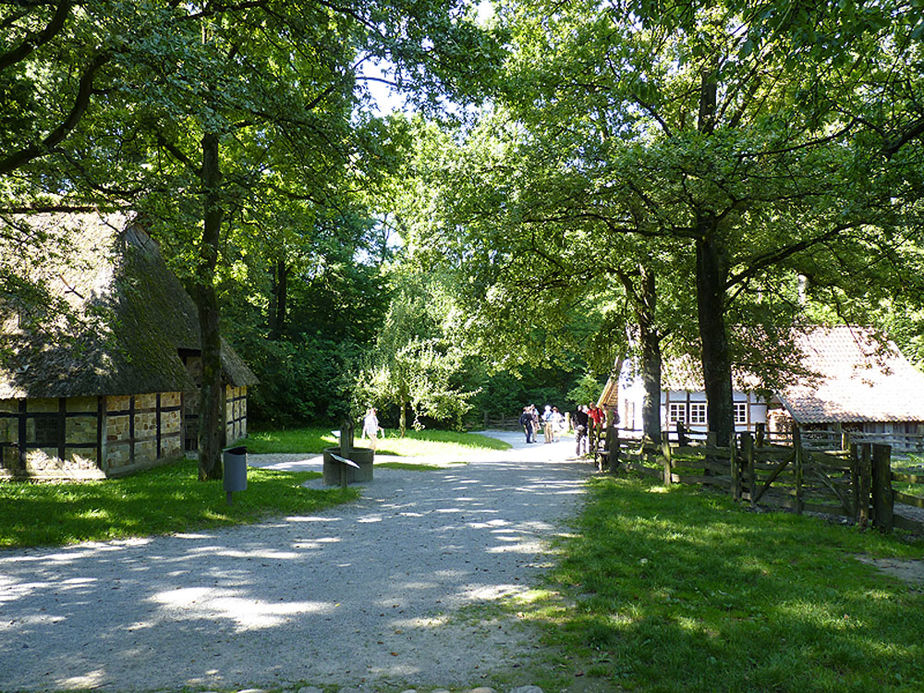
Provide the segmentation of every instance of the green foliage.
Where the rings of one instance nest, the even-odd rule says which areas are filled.
[[[829,524],[818,519],[779,513],[753,514],[723,497],[674,486],[670,490],[643,481],[604,479],[591,483],[589,500],[569,537],[561,541],[562,555],[548,588],[561,590],[561,597],[546,592],[510,605],[520,617],[546,624],[546,643],[556,648],[565,677],[584,672],[588,685],[649,690],[731,691],[752,689],[790,691],[817,690],[912,690],[924,685],[923,650],[918,633],[924,626],[921,592],[858,561],[856,556],[920,558],[921,545],[903,543],[897,538]]]
[[[605,383],[587,374],[584,374],[573,389],[568,392],[568,401],[575,405],[584,404],[596,403],[602,392]]]
[[[301,485],[307,480],[321,475],[315,472],[282,472],[248,468],[248,490],[234,494],[232,505],[227,504],[221,482],[199,482],[195,462],[182,460],[169,465],[148,470],[126,478],[101,481],[57,483],[0,482],[0,546],[56,545],[151,535],[253,522],[270,515],[315,512],[329,506],[356,499],[356,489],[311,490]]]

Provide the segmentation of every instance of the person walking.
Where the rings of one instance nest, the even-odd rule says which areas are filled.
[[[376,450],[377,444],[377,436],[380,429],[379,422],[377,418],[376,410],[373,408],[369,408],[366,413],[363,422],[363,436],[369,439],[370,443],[370,447],[373,451]]]
[[[557,407],[553,406],[549,418],[551,426],[551,430],[552,442],[557,442],[564,427],[565,418],[564,417]]]
[[[538,435],[541,428],[541,418],[537,408],[534,404],[530,404],[530,411],[532,419],[532,423],[533,437],[532,442],[538,443]]]
[[[526,440],[524,441],[528,444],[532,442],[533,423],[532,418],[532,414],[529,406],[524,406],[521,414],[519,418],[519,423],[524,431]]]
[[[553,442],[553,426],[551,418],[552,416],[552,408],[550,405],[546,405],[542,416],[542,420],[545,440],[546,444]]]
[[[589,445],[591,454],[595,454],[597,444],[601,434],[602,427],[602,423],[604,416],[603,410],[598,408],[594,403],[591,403],[588,408],[589,428],[588,432],[589,436]]]
[[[576,445],[576,456],[579,457],[587,453],[587,441],[588,425],[589,419],[586,406],[582,405],[578,405],[573,415],[574,426]]]

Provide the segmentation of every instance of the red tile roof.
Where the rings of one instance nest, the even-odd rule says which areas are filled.
[[[818,327],[798,337],[798,345],[803,354],[802,365],[818,376],[811,379],[803,379],[784,389],[778,396],[797,422],[803,423],[924,421],[924,374],[907,361],[893,342],[880,343],[866,328],[839,326],[830,328]]]

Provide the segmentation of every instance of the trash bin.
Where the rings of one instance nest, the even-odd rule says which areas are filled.
[[[223,478],[224,490],[229,494],[232,492],[246,490],[247,484],[247,465],[246,461],[247,451],[246,447],[241,446],[225,449],[223,455]]]

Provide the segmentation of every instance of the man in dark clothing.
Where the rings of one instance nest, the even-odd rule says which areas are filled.
[[[583,405],[578,405],[573,415],[576,445],[576,456],[580,456],[587,452],[587,430],[589,417]]]
[[[532,414],[529,409],[529,407],[524,407],[523,412],[519,418],[519,424],[523,427],[526,438],[526,443],[528,444],[532,442],[533,428],[533,419]]]

